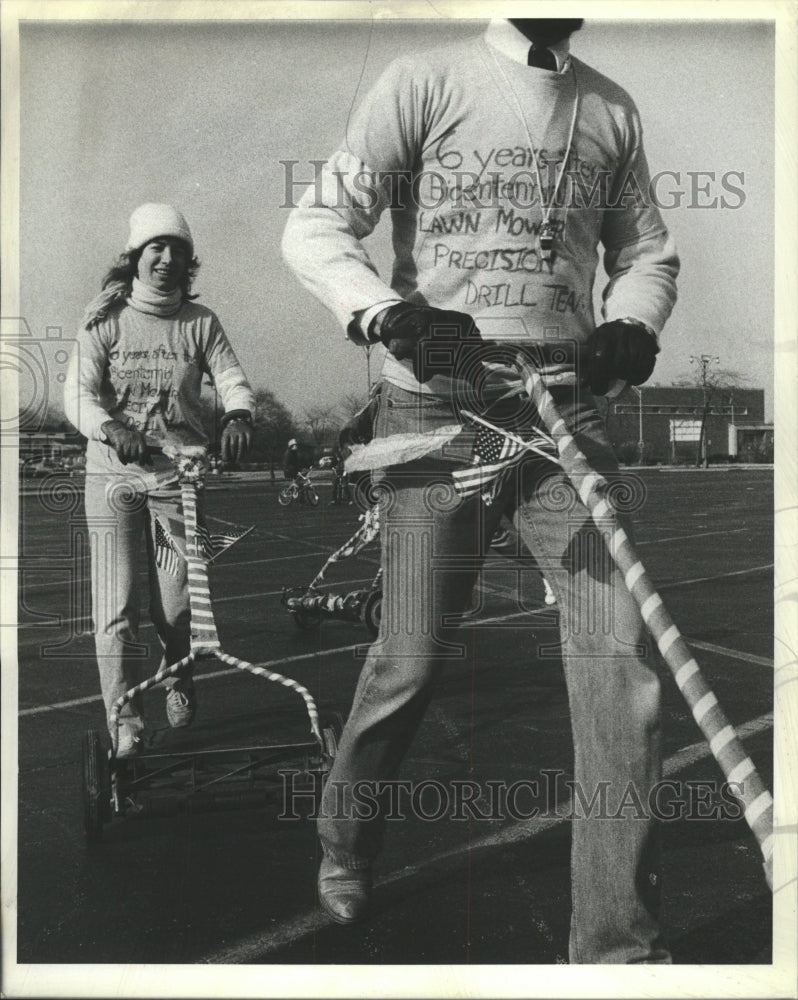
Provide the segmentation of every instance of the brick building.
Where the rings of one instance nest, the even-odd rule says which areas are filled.
[[[730,387],[716,388],[706,400],[701,387],[659,386],[643,386],[638,388],[629,387],[617,399],[605,401],[604,410],[609,436],[622,462],[630,463],[642,460],[647,464],[659,463],[695,464],[699,456],[701,422],[706,410],[704,455],[708,461],[773,462],[773,425],[764,420],[764,390]]]

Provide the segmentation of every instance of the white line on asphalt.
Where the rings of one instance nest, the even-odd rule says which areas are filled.
[[[669,542],[685,540],[690,540],[701,537],[705,537],[717,535],[727,535],[735,533],[739,533],[748,530],[752,530],[747,527],[743,527],[734,529],[711,531],[659,538],[636,542],[636,547],[661,544]]]
[[[223,569],[254,565],[259,565],[325,554],[328,549],[317,549],[302,554],[294,553],[289,555],[240,561],[224,561],[215,565],[213,569]],[[637,542],[637,547],[648,546],[715,535],[727,535],[749,530],[746,526],[742,528],[683,535]],[[61,581],[23,585],[23,593],[27,594],[45,590],[62,588],[71,582],[78,584],[89,582],[90,577],[78,577],[73,580],[69,577]],[[43,572],[53,573],[53,567],[25,567],[24,562],[25,557],[21,557],[22,567],[17,570],[24,573]],[[69,570],[71,565],[56,565],[55,571]],[[276,540],[295,541],[287,536],[275,535]],[[311,540],[305,539],[302,544],[308,545]],[[79,563],[89,560],[87,554]]]
[[[435,854],[415,864],[389,873],[374,880],[377,889],[411,878],[423,871],[451,860],[457,860],[478,850],[500,848],[535,837],[547,830],[568,820],[571,810],[571,801],[569,797],[561,805],[557,814],[536,817],[532,819],[513,821],[498,831],[462,844],[457,847]],[[275,931],[255,933],[230,946],[212,953],[202,960],[205,964],[237,964],[257,961],[333,924],[319,909],[314,909],[285,922]],[[682,748],[664,762],[664,775],[669,776],[711,755],[708,744],[703,741]],[[773,713],[767,713],[737,727],[738,736],[743,739],[773,728]]]
[[[729,657],[772,669],[773,663],[765,658],[713,644],[687,639],[689,645],[715,652]],[[261,664],[269,669],[278,669],[280,665],[312,658],[320,658],[367,646],[368,642],[364,642],[303,654],[299,654]],[[18,712],[19,717],[29,716],[99,701],[100,695],[93,695],[77,699],[23,709]],[[548,612],[552,608],[542,607],[528,611],[520,611],[492,617],[474,622],[471,628],[479,628],[490,624],[522,617],[528,617]],[[237,672],[235,668],[199,674],[195,676],[195,681],[215,678]],[[149,622],[144,627],[152,627]]]
[[[774,564],[770,563],[746,569],[726,572],[709,576],[677,581],[661,584],[659,589],[663,590],[690,585],[698,583],[709,582],[726,578],[751,574],[774,568]]]
[[[18,627],[18,632],[47,630],[59,628],[64,625],[71,624],[91,623],[90,616],[63,618],[56,624],[25,624]],[[284,587],[277,590],[262,592],[253,592],[212,599],[214,605],[233,602],[240,600],[280,595],[284,593]],[[373,575],[365,578],[360,578],[337,581],[337,585],[347,585],[363,583],[370,583],[373,579]],[[29,640],[18,643],[18,648],[24,648],[43,644],[49,640],[45,639]],[[148,621],[140,625],[139,630],[153,627],[152,623]],[[57,636],[48,641],[56,642]]]
[[[661,584],[659,589],[664,590],[732,577],[757,573],[769,569],[773,569],[773,562],[746,569],[726,572],[709,576],[665,583]],[[263,562],[274,562],[289,559],[301,558],[301,556],[276,557],[272,559],[256,560],[249,562],[221,564],[231,568],[236,566],[253,564]],[[69,580],[56,584],[44,584],[23,588],[23,592],[27,594],[30,590],[54,587],[62,587],[69,583]],[[282,588],[280,590],[264,592],[256,592],[239,596],[243,598],[266,596],[271,596],[283,593]],[[74,623],[85,619],[68,618],[62,620],[61,624]],[[215,599],[215,604],[236,599],[228,597]],[[57,627],[50,625],[42,625],[43,628]],[[22,628],[29,627],[39,627],[22,625]],[[345,583],[361,581],[341,581]],[[306,554],[323,554],[322,552]],[[83,578],[78,582],[84,582]]]
[[[289,555],[234,562],[224,561],[218,564],[213,564],[213,570],[232,568],[251,565],[262,564],[313,557],[324,554],[328,551],[320,549],[305,553],[294,553]],[[22,589],[23,595],[49,589],[63,588],[71,583],[78,584],[87,584],[91,581],[89,575],[75,578],[67,578],[57,582],[23,585]],[[142,571],[142,579],[146,579],[146,571]],[[68,567],[56,567],[56,569],[65,569]]]
[[[744,661],[755,665],[764,667],[772,670],[774,666],[774,662],[772,658],[763,657],[746,652],[739,651],[723,646],[690,638],[685,638],[689,645],[696,648],[719,653],[730,658]]]
[[[335,648],[294,655],[271,661],[259,662],[255,665],[275,671],[282,665],[306,660],[319,659],[332,655],[356,649],[365,644],[357,643]],[[93,695],[67,701],[23,709],[18,712],[19,717],[31,716],[67,708],[89,704],[101,700],[101,696]],[[233,667],[194,675],[195,683],[231,674],[241,673],[241,668]]]

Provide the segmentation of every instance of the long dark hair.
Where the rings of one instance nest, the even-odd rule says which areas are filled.
[[[124,251],[103,278],[101,287],[104,291],[111,284],[120,283],[125,285],[129,295],[133,279],[138,274],[138,264],[144,247],[129,251]],[[196,256],[190,260],[180,284],[184,299],[191,300],[199,296],[190,294],[192,285],[201,264]]]
[[[133,279],[138,275],[138,265],[144,247],[135,250],[122,252],[102,280],[101,291],[89,304],[83,318],[83,326],[88,329],[106,318],[112,310],[122,304],[131,295]],[[193,256],[180,283],[183,300],[195,300],[198,296],[190,293],[193,281],[200,267],[200,263],[197,257]]]

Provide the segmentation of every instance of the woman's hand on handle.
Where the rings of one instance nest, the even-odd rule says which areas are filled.
[[[136,463],[145,464],[148,459],[148,449],[144,436],[140,431],[128,427],[118,420],[112,419],[102,425],[102,431],[115,451],[122,464]]]
[[[224,427],[221,438],[221,456],[223,461],[239,463],[245,458],[251,446],[253,431],[251,417],[248,411],[234,411],[224,416]]]

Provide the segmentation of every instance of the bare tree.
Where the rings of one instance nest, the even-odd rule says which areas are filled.
[[[275,466],[280,460],[289,439],[296,435],[296,424],[291,414],[285,406],[279,402],[271,391],[261,388],[255,390],[256,412],[254,423],[255,432],[251,457],[256,461],[268,461],[273,479]]]
[[[317,450],[321,449],[338,426],[340,421],[336,416],[335,407],[318,405],[307,409],[303,415],[303,425],[306,429]]]
[[[343,423],[347,422],[365,407],[368,401],[367,394],[355,391],[349,391],[343,395],[339,408]]]
[[[695,467],[708,466],[708,458],[706,446],[706,427],[707,419],[715,406],[727,404],[733,417],[733,389],[745,385],[745,378],[736,371],[715,367],[721,360],[717,357],[706,354],[690,357],[690,362],[694,367],[692,373],[674,381],[673,385],[700,388],[702,392],[701,415],[698,446]]]

